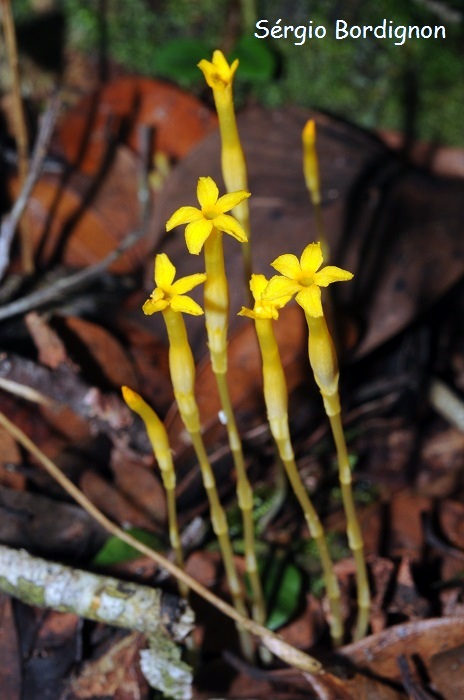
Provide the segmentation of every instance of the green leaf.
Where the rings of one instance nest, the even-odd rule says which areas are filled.
[[[94,558],[92,564],[99,566],[108,566],[135,559],[142,555],[133,547],[115,536],[112,536],[108,538],[103,546]],[[139,528],[131,528],[126,531],[140,542],[158,551],[164,551],[165,547],[160,538],[152,533]]]
[[[155,48],[153,52],[153,65],[154,69],[158,75],[181,83],[191,83],[200,80],[202,75],[197,65],[201,59],[210,57],[211,51],[208,44],[200,40],[187,38],[180,38],[171,40]]]
[[[235,47],[230,60],[239,59],[239,67],[237,75],[238,79],[248,80],[252,82],[264,82],[269,80],[274,74],[276,67],[276,57],[268,45],[261,40],[250,36],[245,36],[240,38]]]
[[[304,576],[301,570],[292,562],[274,552],[272,556],[260,561],[259,565],[268,615],[266,626],[272,630],[276,630],[290,621],[297,611],[301,604],[302,595],[304,591]],[[246,581],[248,594],[251,595],[251,588],[248,580]]]

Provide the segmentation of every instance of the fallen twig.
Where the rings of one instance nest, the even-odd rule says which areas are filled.
[[[191,700],[192,669],[180,659],[180,652],[174,642],[182,642],[191,633],[194,620],[193,613],[185,601],[153,588],[72,568],[32,556],[23,550],[17,550],[0,545],[0,590],[19,599],[26,604],[54,609],[60,612],[70,612],[88,619],[141,632],[147,636],[150,648],[140,652],[142,670],[152,687],[177,700]]]
[[[158,589],[73,568],[32,556],[24,550],[17,550],[0,544],[0,590],[13,596],[30,605],[50,608],[64,612],[71,612],[87,619],[141,632],[150,636],[156,634],[160,629],[173,641],[182,642],[191,631],[194,620],[193,613],[184,600],[179,599]]]
[[[85,510],[101,525],[110,533],[133,547],[142,554],[148,557],[224,614],[238,623],[256,637],[278,657],[286,663],[305,672],[316,674],[323,673],[322,665],[316,659],[293,647],[276,634],[268,630],[251,619],[242,616],[230,605],[215,595],[200,583],[161,554],[143,544],[116,525],[94,506],[91,502],[28,437],[0,411],[0,424],[27,450],[39,461],[46,470],[67,492]]]
[[[14,234],[35,185],[40,175],[58,114],[61,102],[58,96],[55,96],[42,117],[39,131],[27,176],[22,184],[22,188],[10,213],[4,217],[0,229],[0,280],[4,275],[10,260],[10,252]]]
[[[29,152],[28,135],[21,93],[21,88],[19,70],[19,62],[14,22],[10,0],[1,0],[1,16],[3,24],[6,49],[11,76],[14,117],[14,126],[18,159],[18,170],[20,185],[24,186],[27,177],[29,166]],[[22,265],[24,273],[29,274],[33,272],[34,268],[30,231],[27,220],[23,220],[20,231]]]
[[[19,315],[38,308],[78,288],[84,287],[95,279],[127,250],[137,243],[144,233],[140,230],[129,233],[123,240],[119,246],[112,251],[100,261],[94,265],[59,279],[49,286],[34,292],[0,308],[0,321]],[[0,250],[0,262],[1,260],[1,248]]]

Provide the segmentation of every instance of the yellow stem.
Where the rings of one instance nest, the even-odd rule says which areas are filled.
[[[176,563],[181,569],[184,565],[182,548],[178,528],[175,491],[176,487],[176,476],[167,432],[162,422],[154,410],[144,400],[139,394],[128,387],[122,386],[122,395],[127,405],[143,420],[149,440],[159,467],[167,499],[169,538],[174,554]],[[188,589],[183,582],[179,581],[179,591],[184,598],[188,598]]]
[[[361,639],[366,633],[369,618],[370,600],[370,593],[361,531],[356,513],[352,490],[352,481],[345,439],[341,421],[341,413],[338,386],[339,376],[337,359],[333,343],[324,317],[313,318],[307,314],[306,317],[309,329],[308,348],[310,362],[322,396],[326,413],[329,418],[336,447],[343,504],[347,521],[347,532],[349,545],[354,557],[356,570],[358,607],[358,613],[355,640]]]
[[[190,434],[201,472],[204,486],[208,499],[213,530],[218,540],[228,583],[235,609],[244,617],[249,616],[244,602],[244,597],[236,569],[227,520],[225,513],[220,503],[214,475],[212,471],[200,432]],[[249,660],[253,660],[253,647],[248,633],[239,624],[237,628],[240,638],[241,647],[245,657]]]
[[[237,127],[233,101],[232,86],[231,84],[222,89],[213,91],[218,118],[221,137],[221,158],[223,178],[228,192],[243,190],[248,191],[248,182],[246,162]],[[249,207],[248,201],[244,200],[231,211],[242,226],[248,238],[248,242],[244,243],[242,248],[244,264],[245,289],[249,288],[249,282],[252,272],[252,261],[251,257]]]
[[[237,476],[237,490],[238,504],[242,514],[245,550],[245,563],[252,590],[252,608],[253,616],[259,623],[264,623],[266,616],[264,600],[259,574],[255,548],[253,514],[253,492],[246,471],[241,441],[236,423],[227,382],[227,338],[229,303],[228,285],[225,271],[222,241],[222,233],[214,229],[205,243],[205,268],[207,276],[204,289],[204,302],[206,326],[212,366],[216,380],[227,431],[229,443]]]
[[[229,441],[236,471],[237,483],[236,487],[238,504],[241,511],[244,535],[245,565],[252,591],[252,610],[253,618],[262,625],[266,621],[266,610],[256,554],[253,515],[253,491],[246,472],[242,448],[231,403],[226,376],[217,372],[216,377],[222,407],[225,417]]]
[[[263,363],[264,394],[270,428],[277,445],[279,454],[296,497],[304,513],[308,526],[310,534],[315,540],[321,561],[331,613],[330,627],[332,639],[335,646],[340,646],[343,640],[343,623],[342,619],[340,590],[334,571],[324,531],[320,520],[300,477],[294,458],[288,422],[288,394],[286,382],[278,348],[273,329],[271,319],[256,319],[255,322]]]
[[[345,439],[341,419],[341,413],[329,417],[336,448],[339,467],[339,477],[341,486],[343,503],[347,521],[347,533],[349,545],[354,557],[356,570],[358,611],[357,622],[354,637],[355,642],[366,635],[369,619],[370,605],[370,594],[367,570],[364,553],[364,544],[355,506],[352,489],[352,480]]]
[[[247,616],[243,593],[236,570],[226,517],[220,502],[215,479],[204,445],[200,430],[200,416],[194,393],[195,372],[194,361],[188,340],[184,321],[181,314],[168,307],[162,311],[169,338],[169,358],[171,378],[176,399],[182,420],[191,438],[199,464],[204,486],[208,499],[213,530],[218,539],[228,583],[235,608],[242,615]],[[242,628],[238,627],[239,634],[244,655],[250,661],[253,657],[253,651],[250,637]],[[218,318],[215,310],[214,319]],[[220,318],[222,313],[217,309]]]
[[[184,563],[183,552],[177,522],[177,512],[176,503],[175,488],[166,488],[167,500],[169,533],[170,543],[173,550],[176,564],[179,568],[184,569]],[[183,581],[179,581],[178,584],[181,595],[187,599],[189,592],[188,588]]]

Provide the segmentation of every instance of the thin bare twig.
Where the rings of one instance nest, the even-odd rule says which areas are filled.
[[[28,136],[20,85],[19,63],[13,15],[10,0],[1,0],[2,18],[6,48],[11,75],[14,117],[14,125],[18,159],[18,170],[20,186],[24,186],[29,168],[29,151]],[[20,229],[22,266],[24,273],[29,274],[34,271],[34,264],[30,233],[30,228],[26,219],[23,219]]]
[[[29,171],[22,185],[21,191],[11,211],[3,220],[0,229],[0,280],[4,276],[10,260],[10,251],[15,231],[31,195],[33,189],[40,175],[58,114],[61,102],[59,97],[55,96],[42,117],[39,130],[32,157]]]
[[[33,292],[0,308],[0,321],[19,315],[38,308],[78,288],[82,288],[93,281],[96,278],[125,252],[130,248],[135,245],[144,233],[140,230],[129,233],[123,240],[119,246],[112,251],[103,259],[94,265],[67,276],[61,278],[46,288]]]
[[[133,547],[138,551],[152,560],[189,588],[248,631],[259,638],[274,654],[288,664],[306,672],[318,674],[323,672],[321,665],[316,659],[293,647],[286,642],[278,635],[263,627],[250,618],[243,617],[234,608],[211,592],[199,582],[166,558],[161,554],[143,544],[116,525],[99,510],[92,503],[28,437],[0,411],[0,424],[27,450],[36,458],[45,469],[66,491],[79,505],[110,533]]]

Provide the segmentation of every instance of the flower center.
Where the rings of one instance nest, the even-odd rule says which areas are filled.
[[[203,216],[208,220],[212,220],[216,218],[217,217],[219,213],[215,208],[216,207],[207,207],[209,208],[202,209]]]
[[[312,273],[308,273],[310,274],[304,274],[300,277],[299,282],[302,286],[308,287],[314,284],[315,284],[314,278],[314,274]]]

